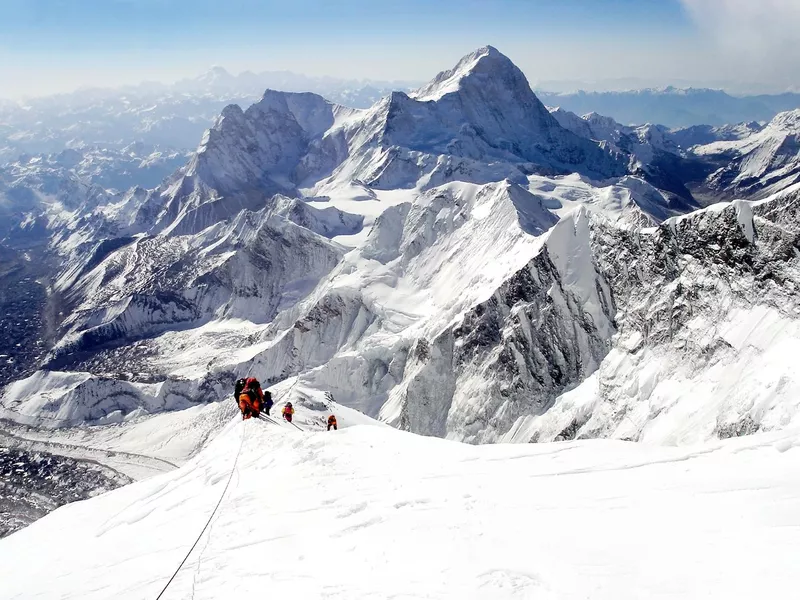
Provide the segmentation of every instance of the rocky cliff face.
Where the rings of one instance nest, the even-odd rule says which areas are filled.
[[[611,288],[618,311],[611,351],[595,375],[572,392],[563,396],[541,417],[522,418],[509,438],[543,440],[577,437],[613,437],[669,443],[686,443],[713,437],[727,437],[783,427],[797,420],[797,376],[783,355],[797,347],[798,313],[794,291],[798,274],[796,228],[792,223],[799,202],[796,191],[755,206],[742,201],[715,207],[667,222],[654,230],[622,231],[598,222],[593,234],[598,268]]]

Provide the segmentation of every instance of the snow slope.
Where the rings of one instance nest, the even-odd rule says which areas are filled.
[[[58,510],[0,543],[4,599],[155,598],[188,552],[221,497],[221,507],[163,598],[261,598],[265,595],[298,598],[505,598],[591,599],[791,597],[800,582],[796,561],[800,504],[800,439],[795,431],[678,449],[602,441],[545,445],[473,447],[365,425],[355,427],[345,418],[339,433],[303,432],[255,421],[230,423],[211,445],[181,469]]]
[[[698,169],[697,161],[693,156],[691,161],[675,142],[675,134],[662,125],[647,124],[639,126],[624,126],[613,119],[593,112],[580,116],[560,108],[549,108],[550,112],[563,127],[586,139],[598,141],[605,147],[627,158],[629,173],[643,178],[656,187],[668,191],[671,197],[670,208],[674,213],[683,213],[699,207],[685,184],[697,177],[695,173]]]
[[[705,184],[709,191],[718,194],[726,193],[749,198],[759,198],[771,195],[800,181],[800,109],[779,114],[761,130],[741,139],[729,141],[721,141],[693,148],[694,153],[705,158],[717,160],[722,166],[709,177]]]

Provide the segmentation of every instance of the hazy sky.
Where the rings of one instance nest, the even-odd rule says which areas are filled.
[[[492,44],[511,57],[534,83],[554,80],[590,83],[621,79],[623,88],[632,79],[649,86],[691,82],[710,85],[755,83],[769,91],[800,88],[800,0],[214,0],[0,0],[0,97],[70,90],[85,85],[113,85],[150,80],[170,81],[198,74],[215,63],[235,72],[243,70],[291,70],[309,74],[353,78],[426,80],[476,47]]]

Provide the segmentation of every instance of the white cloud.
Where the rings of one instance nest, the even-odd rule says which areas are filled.
[[[800,0],[680,0],[694,21],[700,34],[705,36],[718,48],[720,67],[742,77],[754,77],[788,85],[800,85],[797,77],[800,70]]]

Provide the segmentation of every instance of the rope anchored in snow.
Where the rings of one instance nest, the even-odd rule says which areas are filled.
[[[182,568],[210,525],[223,500],[232,480],[235,471],[237,466],[239,457],[242,449],[245,436],[245,428],[242,426],[242,435],[239,448],[235,457],[233,465],[224,488],[217,503],[207,521],[197,537],[195,541],[164,587],[155,599],[160,600],[165,592]]]
[[[259,417],[261,419],[274,424],[280,426],[280,423],[268,415],[260,414]],[[303,431],[298,425],[292,422],[288,421],[285,421],[288,423],[292,425],[296,428],[301,431]]]

